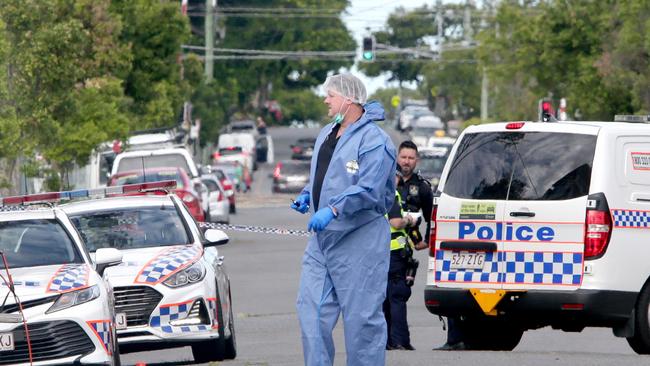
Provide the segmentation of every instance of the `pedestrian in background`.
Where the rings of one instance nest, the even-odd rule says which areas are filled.
[[[391,229],[390,252],[390,261],[386,294],[386,298],[383,305],[383,309],[387,324],[387,332],[388,338],[386,346],[386,350],[415,350],[410,341],[410,336],[407,319],[407,302],[411,295],[411,288],[407,282],[407,272],[409,265],[409,260],[413,254],[413,248],[407,233],[406,228],[415,224],[416,220],[402,210],[402,201],[400,193],[396,189],[395,200],[387,215]],[[397,164],[395,179],[397,183],[402,176],[401,169]]]
[[[267,131],[267,126],[265,122],[261,116],[258,116],[257,119],[257,127],[258,133],[262,135],[266,135]]]
[[[341,312],[343,316],[347,366],[380,366],[385,364],[386,324],[382,310],[385,295],[389,262],[389,225],[384,216],[393,203],[395,192],[394,176],[396,153],[390,137],[374,122],[384,120],[384,108],[377,102],[366,103],[366,90],[361,80],[349,73],[329,76],[324,85],[328,115],[333,120],[321,130],[315,144],[311,165],[310,180],[291,207],[303,214],[311,210],[312,215],[307,228],[315,233],[310,237],[303,259],[297,309],[301,327],[305,365],[333,365],[335,352],[332,333]]]

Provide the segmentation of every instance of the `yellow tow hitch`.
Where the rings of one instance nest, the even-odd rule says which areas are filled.
[[[483,311],[486,315],[495,316],[497,315],[496,305],[502,300],[506,293],[506,290],[484,289],[470,289],[470,292]]]

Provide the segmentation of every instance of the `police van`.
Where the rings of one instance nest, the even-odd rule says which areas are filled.
[[[555,123],[513,122],[471,126],[464,131],[453,148],[443,171],[434,201],[425,302],[427,309],[434,314],[460,318],[461,327],[465,330],[465,344],[469,349],[512,350],[517,346],[525,330],[548,326],[566,331],[579,332],[586,327],[609,327],[617,337],[626,337],[633,350],[640,354],[650,354],[650,125],[647,118],[630,118],[635,116],[617,116],[617,122],[559,122]]]

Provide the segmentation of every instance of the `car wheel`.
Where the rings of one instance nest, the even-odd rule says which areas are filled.
[[[235,359],[237,354],[236,347],[236,340],[234,322],[234,318],[232,310],[232,300],[229,292],[230,305],[229,310],[229,325],[230,337],[225,340],[225,350],[224,359]]]
[[[229,208],[229,212],[232,214],[236,214],[236,207],[234,203],[232,204],[231,204]]]
[[[514,349],[520,341],[523,335],[523,330],[510,322],[499,319],[492,319],[471,318],[463,320],[462,325],[464,332],[464,342],[468,349],[473,350],[510,351]],[[486,332],[486,328],[493,331]]]
[[[650,354],[650,283],[647,283],[644,287],[639,296],[635,307],[634,328],[634,335],[630,337],[626,337],[628,343],[633,350],[638,354]]]
[[[224,360],[224,356],[226,353],[226,346],[224,330],[222,308],[220,303],[217,307],[217,317],[219,338],[201,342],[191,345],[192,353],[194,358],[197,363],[207,363],[213,361],[220,361]],[[220,299],[218,287],[216,289],[216,298]]]

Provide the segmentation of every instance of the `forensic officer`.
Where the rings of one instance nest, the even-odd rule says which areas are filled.
[[[382,310],[386,290],[389,261],[390,227],[385,217],[393,202],[396,188],[394,175],[396,155],[395,149],[389,137],[375,122],[384,119],[384,108],[377,102],[366,102],[366,90],[360,79],[350,74],[331,75],[325,82],[324,89],[327,94],[325,99],[332,122],[324,127],[317,138],[311,163],[310,180],[291,207],[302,213],[312,212],[307,228],[315,233],[310,238],[303,257],[300,287],[297,302],[297,312],[301,327],[305,366],[333,366],[335,352],[332,332],[341,313],[343,317],[347,366],[381,366],[385,364],[386,324]]]
[[[386,319],[388,335],[387,350],[415,350],[410,341],[410,336],[407,319],[407,308],[406,304],[411,295],[411,288],[407,283],[407,271],[409,264],[409,260],[413,252],[406,230],[407,227],[415,225],[416,220],[411,215],[405,214],[401,206],[402,202],[400,193],[396,190],[396,196],[392,207],[387,216],[391,227],[390,260],[386,298],[383,305],[384,315]],[[400,179],[402,175],[398,164],[396,172],[396,182]]]

